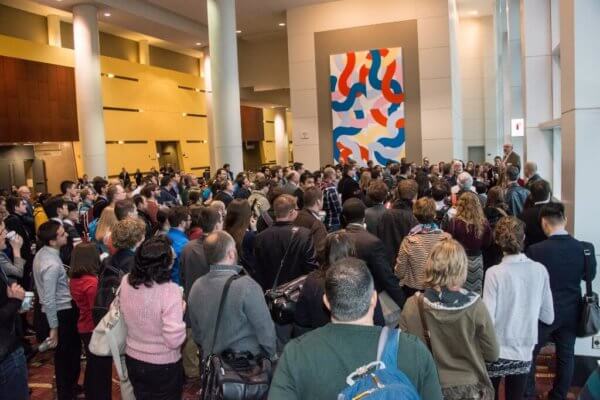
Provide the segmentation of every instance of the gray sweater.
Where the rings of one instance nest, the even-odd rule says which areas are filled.
[[[66,270],[63,266],[58,250],[48,246],[43,246],[36,254],[33,263],[33,273],[35,284],[43,311],[46,315],[49,325],[51,329],[58,327],[58,321],[57,312],[71,308],[71,297]]]
[[[213,353],[219,354],[225,350],[231,350],[236,352],[249,351],[254,354],[263,353],[273,357],[276,350],[276,338],[274,325],[269,313],[261,287],[248,275],[233,281],[230,287],[224,307]],[[202,347],[205,357],[210,352],[221,295],[225,283],[229,277],[240,272],[242,267],[237,266],[211,265],[209,273],[199,278],[193,285],[188,298],[188,309],[194,341]]]
[[[14,258],[14,263],[10,260],[6,254],[0,251],[0,267],[5,274],[10,277],[22,278],[23,277],[25,261],[23,258],[17,257]]]

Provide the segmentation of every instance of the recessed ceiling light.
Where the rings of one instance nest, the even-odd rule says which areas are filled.
[[[237,35],[238,34],[241,34],[243,32],[240,30],[236,30]]]
[[[110,17],[111,15],[111,13],[107,12],[106,11],[103,15],[106,17]]]
[[[112,79],[113,77],[114,79],[115,75],[111,73],[109,73],[108,72],[107,77]]]
[[[199,46],[203,43],[199,42],[196,42],[195,45],[197,46]]]
[[[473,10],[469,12],[469,15],[474,16],[476,16],[480,13],[476,10]]]
[[[287,26],[286,25],[286,23],[282,22],[281,22],[277,25],[281,27]]]

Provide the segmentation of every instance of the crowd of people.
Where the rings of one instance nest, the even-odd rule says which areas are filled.
[[[127,329],[125,363],[136,399],[181,399],[185,382],[201,380],[207,356],[229,352],[268,359],[275,365],[268,399],[333,399],[348,386],[347,376],[376,359],[384,326],[395,329],[392,366],[407,378],[410,386],[421,399],[498,399],[498,388],[504,378],[505,399],[535,398],[535,358],[549,340],[556,345],[557,371],[549,399],[566,399],[574,370],[574,349],[586,261],[595,276],[596,258],[586,259],[584,249],[595,253],[591,244],[577,240],[567,232],[565,206],[553,198],[549,183],[539,176],[534,162],[524,164],[507,144],[503,156],[483,165],[459,160],[433,164],[425,157],[420,164],[405,161],[359,167],[351,159],[310,172],[300,162],[288,167],[272,166],[233,175],[227,164],[212,176],[197,177],[166,166],[157,171],[128,173],[125,169],[113,181],[98,177],[62,182],[59,194],[35,193],[25,186],[4,192],[0,198],[0,399],[29,399],[27,363],[35,348],[26,337],[31,331],[41,343],[54,350],[55,386],[58,399],[111,399],[113,358],[92,353],[89,345],[95,328],[116,297]],[[264,293],[292,281],[301,282],[292,320],[285,322],[273,316]],[[82,351],[85,355],[84,386],[79,386]]]

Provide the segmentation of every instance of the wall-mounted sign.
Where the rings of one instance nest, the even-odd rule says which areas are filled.
[[[514,137],[520,137],[524,136],[524,119],[520,118],[521,119],[512,119],[511,122],[511,136]]]

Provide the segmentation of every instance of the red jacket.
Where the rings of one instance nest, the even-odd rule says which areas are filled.
[[[98,277],[91,275],[84,275],[78,278],[74,278],[70,280],[70,288],[72,297],[79,309],[79,318],[77,326],[79,333],[87,333],[92,332],[95,326],[92,317],[92,308],[93,308],[96,295],[98,283]]]

